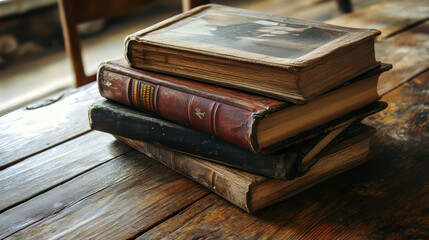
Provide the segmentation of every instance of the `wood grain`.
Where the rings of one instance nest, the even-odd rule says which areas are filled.
[[[325,21],[326,23],[348,27],[359,28],[370,28],[379,30],[383,33],[377,38],[381,39],[386,38],[416,24],[429,19],[429,1],[423,1],[413,0],[411,1],[400,1],[394,2],[383,1],[341,16]]]
[[[64,209],[110,186],[127,178],[136,177],[144,171],[159,164],[154,161],[149,161],[145,156],[134,151],[132,151],[118,157],[104,164],[62,184],[17,206],[10,209],[0,214],[0,238],[2,239],[20,230],[37,222],[42,221],[50,216],[55,215]],[[117,143],[113,144],[126,148],[123,144]],[[105,147],[106,151],[109,148]]]
[[[112,136],[98,132],[91,132],[79,137],[64,143],[33,156],[0,172],[0,178],[2,182],[2,186],[0,189],[0,195],[3,199],[0,203],[0,212],[8,208],[47,190],[82,173],[98,166],[111,159],[127,152],[131,151],[131,148],[126,147],[122,144],[118,144]]]
[[[380,96],[386,94],[429,68],[429,20],[419,25],[406,31],[384,40],[377,42],[375,46],[376,54],[377,57],[380,61],[393,64],[393,68],[387,72],[383,73],[380,77],[378,83],[378,91]]]
[[[89,131],[89,127],[87,113],[89,105],[95,101],[101,99],[95,84],[90,84],[83,87],[65,92],[64,95],[54,96],[50,99],[59,99],[51,103],[47,100],[15,111],[1,117],[0,120],[0,146],[0,170],[17,162],[24,158],[44,150],[79,135]]]
[[[354,12],[326,21],[326,23],[335,24],[349,27],[368,28],[376,28],[382,32],[375,44],[376,57],[379,61],[393,64],[393,68],[389,71],[382,74],[379,80],[378,92],[380,96],[384,95],[426,70],[429,66],[429,46],[427,43],[429,40],[429,9],[429,3],[426,1],[409,1],[407,2],[380,2]]]
[[[9,237],[13,239],[41,239],[48,238],[75,239],[129,239],[154,226],[185,208],[208,193],[204,188],[183,177],[139,153],[133,151],[70,181],[2,214],[3,222],[13,222],[9,226],[13,229],[10,233],[23,228]]]
[[[54,173],[64,177],[59,183],[52,183],[49,176],[44,176],[43,171],[49,171],[48,158],[55,159],[48,149],[60,148],[85,136],[88,129],[86,114],[88,105],[100,98],[94,83],[65,95],[57,102],[34,110],[19,110],[4,116],[0,120],[0,170],[9,172],[19,182],[15,183],[2,174],[1,185],[8,191],[1,194],[2,203],[14,189],[6,189],[10,183],[22,192],[29,191],[24,201],[0,214],[0,236],[15,239],[60,238],[86,238],[119,239],[126,238],[153,239],[206,238],[210,239],[293,238],[417,239],[429,239],[429,166],[426,162],[429,158],[429,107],[429,72],[427,71],[383,97],[390,105],[387,110],[368,118],[365,122],[379,129],[371,144],[372,160],[362,165],[253,215],[245,213],[214,194],[207,195],[207,190],[133,151],[112,160],[95,160],[93,167],[75,166],[70,169],[81,169],[65,177],[58,168]],[[427,68],[427,40],[424,26],[421,30],[393,31],[395,35],[377,43],[377,54],[380,59],[398,66],[386,80],[392,82],[393,86],[407,81]],[[39,159],[46,168],[39,167],[33,161],[34,173],[37,177],[34,184],[29,180],[25,183],[25,176],[31,179],[29,161]],[[23,160],[23,176],[19,176],[21,170],[12,166]],[[33,192],[27,185],[37,187],[46,184],[47,188]],[[77,150],[79,146],[70,146],[69,153]],[[110,145],[105,150],[122,148]],[[395,17],[384,22],[395,22]],[[382,14],[372,13],[379,18]],[[91,156],[85,161],[93,161]]]
[[[318,238],[322,239],[351,238],[365,239],[369,238],[384,239],[388,238],[405,239],[429,239],[429,166],[426,162],[429,158],[429,139],[428,130],[429,112],[427,106],[429,102],[429,73],[426,72],[411,82],[390,93],[386,98],[390,104],[390,108],[372,117],[365,123],[371,124],[379,129],[371,144],[372,158],[369,162],[331,179],[287,200],[252,215],[247,214],[213,194],[202,199],[184,211],[141,235],[139,239],[189,239],[193,238],[212,239],[229,239],[258,238]]]

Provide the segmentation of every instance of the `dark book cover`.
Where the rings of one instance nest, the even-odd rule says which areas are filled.
[[[93,104],[89,110],[89,119],[91,129],[100,131],[132,139],[149,142],[155,144],[171,149],[239,168],[247,171],[274,178],[285,179],[291,179],[302,173],[317,161],[317,153],[329,146],[344,129],[351,124],[358,121],[366,115],[358,114],[356,118],[351,118],[345,121],[340,121],[334,126],[328,126],[323,130],[321,129],[318,133],[314,132],[312,137],[307,139],[307,141],[296,144],[292,147],[284,149],[273,154],[265,155],[258,155],[246,149],[235,145],[214,136],[191,129],[153,115],[148,114],[108,100],[104,100]],[[376,102],[370,109],[360,110],[366,114],[373,113],[385,107],[385,104],[381,102]],[[311,153],[314,158],[306,159],[304,163],[302,161],[315,147],[318,147],[317,151]]]

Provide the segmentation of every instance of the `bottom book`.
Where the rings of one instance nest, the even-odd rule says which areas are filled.
[[[375,132],[375,128],[362,124],[351,125],[346,134],[343,140],[326,152],[322,153],[318,161],[303,175],[292,180],[283,180],[268,178],[209,161],[146,142],[118,136],[114,136],[121,141],[178,172],[186,176],[216,193],[235,205],[248,212],[253,212],[285,199],[302,191],[316,184],[354,167],[366,161],[368,156],[370,139]]]

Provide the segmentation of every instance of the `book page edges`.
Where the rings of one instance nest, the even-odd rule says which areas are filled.
[[[327,93],[318,97],[304,105],[296,105],[274,113],[266,117],[259,122],[257,133],[259,148],[264,148],[307,130],[313,127],[340,117],[351,111],[363,107],[380,98],[377,91],[377,83],[379,75],[375,75]]]
[[[345,141],[335,146],[320,158],[316,164],[304,175],[293,180],[285,181],[270,179],[253,184],[250,195],[251,199],[251,212],[256,211],[267,206],[285,199],[317,184],[340,173],[352,168],[366,161],[368,156],[370,139],[375,134],[375,129],[371,127],[367,126],[370,129],[356,137]]]

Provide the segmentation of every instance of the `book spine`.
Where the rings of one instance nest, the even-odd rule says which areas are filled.
[[[106,69],[101,67],[98,73],[98,81],[100,93],[103,97],[162,117],[193,129],[207,133],[216,136],[229,142],[248,149],[252,151],[256,151],[256,147],[251,140],[254,135],[253,130],[256,120],[252,111],[240,108],[213,100],[191,94],[158,84],[153,83],[156,79],[151,78],[151,82],[129,76]]]
[[[92,130],[97,130],[116,135],[133,139],[157,144],[167,148],[186,153],[206,159],[226,165],[232,166],[243,170],[278,179],[291,179],[297,176],[302,156],[306,154],[307,148],[296,148],[269,155],[257,155],[250,151],[218,138],[212,136],[148,114],[139,112],[130,108],[108,101],[92,105],[89,111],[90,126]]]
[[[115,136],[116,138],[146,155],[158,161],[168,167],[180,173],[202,185],[246,211],[249,212],[249,193],[251,185],[250,182],[243,181],[242,179],[231,179],[231,176],[224,174],[220,171],[216,171],[216,169],[212,169],[210,165],[203,161],[195,157],[154,145],[146,142],[129,139],[118,136]]]

